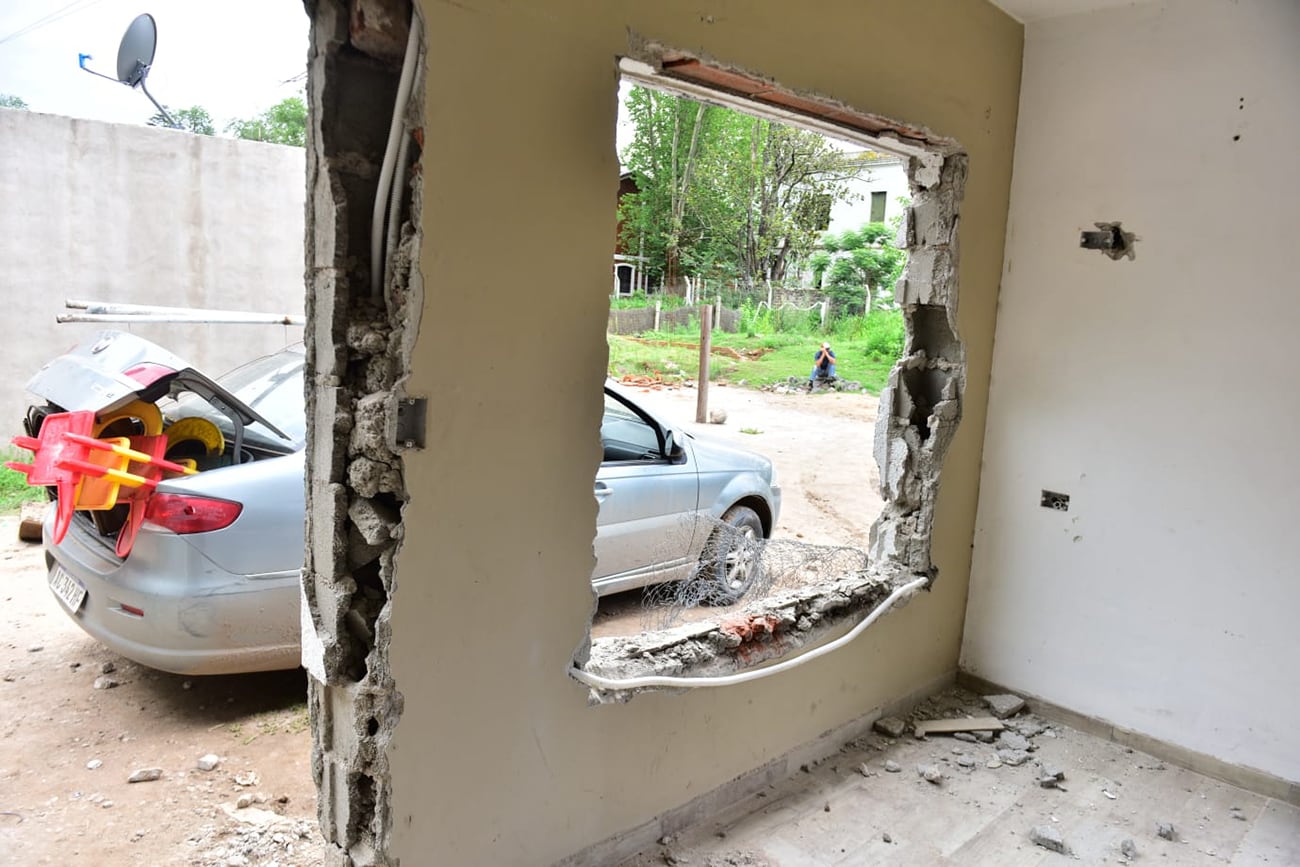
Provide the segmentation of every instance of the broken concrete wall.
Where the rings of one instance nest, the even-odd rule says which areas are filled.
[[[1294,229],[1300,222],[1294,142],[1300,131],[1300,4],[1191,0],[1175,4],[1147,3],[1028,25],[1025,78],[972,583],[962,664],[974,673],[1190,751],[1300,782],[1300,742],[1293,723],[1300,706],[1295,615],[1300,606],[1294,547],[1294,493],[1300,486],[1294,431],[1300,420],[1293,349],[1300,324]],[[1114,259],[1080,247],[1081,233],[1116,220],[1138,237],[1135,258]],[[1043,490],[1070,495],[1065,510],[1040,506]],[[1139,101],[1111,98],[1116,91],[1143,95]]]
[[[953,672],[962,614],[1018,82],[1021,27],[981,0],[953,2],[941,20],[909,6],[829,0],[802,7],[766,0],[724,13],[685,3],[572,5],[469,0],[454,4],[422,2],[429,40],[419,266],[430,315],[398,322],[397,307],[367,304],[358,287],[376,144],[347,148],[353,99],[381,104],[394,79],[391,64],[365,88],[374,68],[351,54],[342,4],[319,2],[311,98],[321,117],[312,175],[314,324],[311,564],[306,580],[320,642],[313,706],[322,817],[338,861],[478,864],[549,863],[616,834]],[[641,696],[635,704],[588,708],[585,689],[567,677],[574,641],[589,621],[596,507],[590,486],[601,456],[598,437],[618,163],[614,148],[618,56],[631,50],[630,31],[871,111],[927,126],[963,142],[974,166],[963,205],[962,306],[959,328],[967,347],[966,422],[949,446],[929,557],[945,571],[935,590],[839,653],[771,680],[726,690]],[[407,393],[429,397],[429,448],[397,454],[351,439],[366,397],[390,393],[408,368]],[[350,541],[353,503],[386,495],[401,515],[400,551],[377,535]],[[873,52],[861,52],[860,32],[925,33],[925,40],[883,39]],[[348,563],[353,544],[381,548],[378,572]],[[385,355],[368,348],[375,330],[388,330]],[[508,263],[529,262],[523,281]],[[409,334],[415,343],[388,355]]]
[[[394,559],[403,537],[401,510],[408,498],[396,421],[423,299],[416,268],[421,208],[417,135],[424,98],[421,78],[403,111],[407,161],[396,161],[393,181],[400,195],[394,229],[400,232],[378,288],[372,286],[370,225],[397,92],[402,52],[394,59],[391,42],[406,44],[411,4],[322,0],[309,6],[313,21],[308,80],[312,125],[309,137],[308,305],[307,362],[309,419],[307,545],[304,575],[303,661],[309,673],[309,705],[313,727],[313,771],[319,791],[318,811],[330,863],[385,864],[392,823],[388,746],[403,706],[389,663],[391,605],[396,586]]]

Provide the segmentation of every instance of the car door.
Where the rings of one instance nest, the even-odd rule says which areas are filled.
[[[698,507],[698,479],[694,458],[686,442],[671,455],[665,453],[665,432],[661,425],[625,398],[606,390],[601,433],[604,456],[595,481],[595,495],[600,507],[595,548],[597,564],[592,580],[603,593],[635,587],[680,575],[689,561]]]

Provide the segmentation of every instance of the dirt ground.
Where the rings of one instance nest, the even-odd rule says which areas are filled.
[[[15,865],[295,865],[321,864],[321,843],[315,820],[315,790],[311,779],[305,677],[301,670],[253,675],[187,678],[146,669],[103,648],[70,621],[46,587],[46,571],[41,546],[17,541],[17,518],[0,517],[0,587],[4,629],[0,650],[0,862]],[[130,784],[127,778],[142,769],[161,769],[158,780]],[[197,760],[212,753],[221,761],[213,771],[200,771]],[[239,810],[241,796],[253,802]]]
[[[40,545],[17,542],[16,517],[0,517],[0,598],[4,604],[0,662],[0,863],[18,865],[273,865],[295,867],[322,863],[322,844],[316,824],[304,675],[301,671],[235,676],[185,678],[141,667],[106,650],[72,623],[46,587],[46,570]],[[846,394],[782,395],[713,386],[710,405],[729,414],[724,425],[694,425],[695,391],[633,392],[650,409],[672,423],[768,454],[776,463],[785,498],[776,536],[829,545],[865,545],[867,531],[880,507],[870,441],[877,403],[871,396]],[[645,619],[639,591],[604,601],[596,633],[639,632]],[[160,769],[157,780],[129,783],[136,770]],[[214,771],[200,770],[199,760],[210,753],[220,758]],[[686,613],[687,618],[715,617],[728,609],[715,608]]]

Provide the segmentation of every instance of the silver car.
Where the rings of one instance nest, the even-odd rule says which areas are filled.
[[[303,549],[305,419],[302,347],[293,347],[249,363],[214,382],[162,348],[129,333],[106,331],[45,365],[26,386],[48,404],[30,407],[24,427],[34,437],[50,412],[94,410],[98,437],[142,434],[161,419],[169,459],[193,461],[198,473],[163,481],[147,499],[143,523],[124,557],[117,554],[129,507],[75,512],[66,536],[54,542],[54,509],[44,528],[49,588],[80,628],[119,654],[153,668],[185,674],[235,673],[296,667],[300,658],[299,579]],[[706,589],[695,597],[715,605],[739,600],[758,578],[758,539],[769,537],[779,515],[780,493],[768,458],[680,433],[645,411],[616,387],[607,386],[601,434],[604,456],[594,484],[599,511],[593,584],[600,595],[670,581],[688,580]]]

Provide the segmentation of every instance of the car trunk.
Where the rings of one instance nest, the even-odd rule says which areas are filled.
[[[186,463],[201,475],[294,452],[302,446],[246,402],[178,356],[136,335],[115,331],[103,331],[42,366],[25,387],[47,403],[29,407],[24,426],[29,437],[38,437],[46,418],[55,413],[87,411],[95,413],[93,437],[137,437],[158,433],[167,438],[164,456],[167,461]],[[128,519],[130,505],[122,502],[106,507],[76,508],[70,531],[93,538],[111,552]],[[142,510],[161,492],[184,490],[188,476],[144,489]],[[57,498],[57,489],[50,487],[51,498]]]

